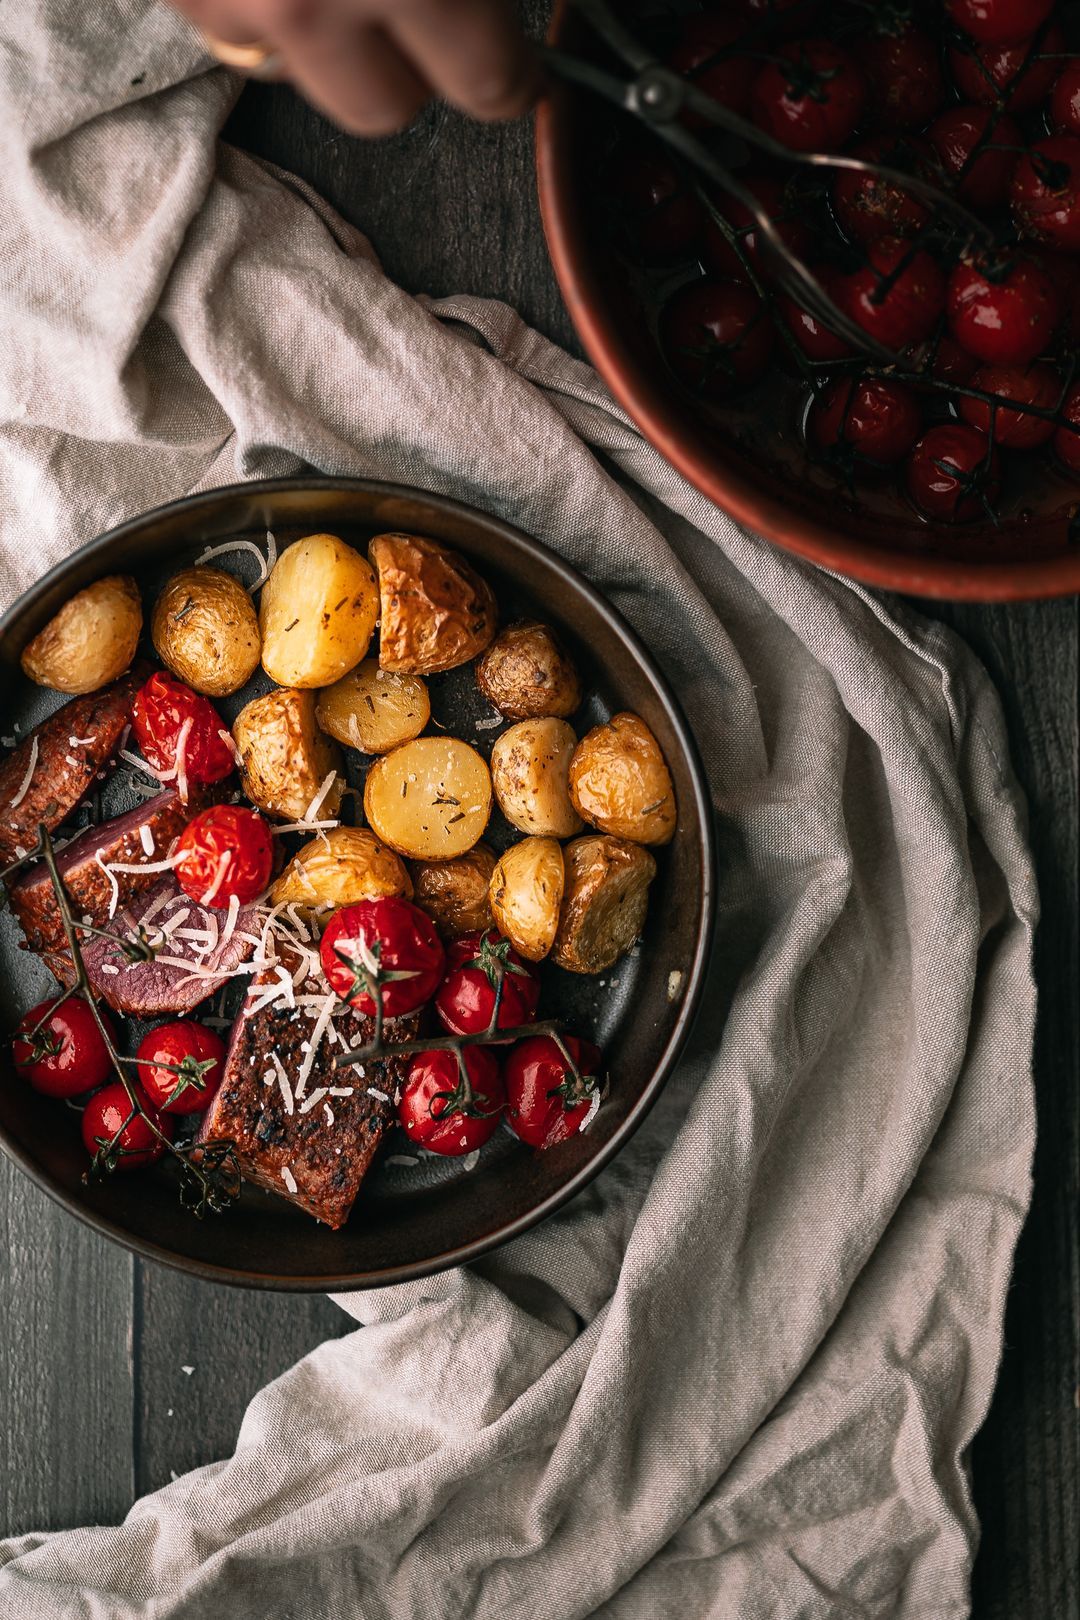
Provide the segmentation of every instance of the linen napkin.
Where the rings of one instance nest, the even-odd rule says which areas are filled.
[[[300,185],[217,142],[236,89],[181,21],[141,0],[29,0],[0,14],[2,349],[0,353],[0,582],[5,600],[68,550],[112,523],[191,489],[306,468],[406,481],[476,503],[521,525],[579,566],[636,625],[678,688],[705,752],[720,848],[719,918],[711,986],[691,1050],[643,1130],[593,1186],[546,1224],[477,1265],[413,1285],[340,1298],[363,1327],[316,1350],[251,1402],[232,1455],[136,1502],[122,1525],[25,1536],[0,1544],[0,1612],[7,1617],[364,1620],[717,1617],[757,1620],[964,1615],[976,1535],[964,1455],[991,1397],[1013,1248],[1028,1200],[1033,1133],[1031,936],[1038,902],[998,702],[982,669],[951,635],[748,536],[680,479],[634,429],[588,368],[554,349],[504,306],[463,296],[424,306],[387,281],[364,240]]]

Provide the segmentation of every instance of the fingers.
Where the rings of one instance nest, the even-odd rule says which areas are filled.
[[[506,0],[398,0],[386,8],[385,26],[435,92],[478,119],[497,119],[515,116],[529,109],[539,90],[538,57],[520,29]]]
[[[264,34],[282,56],[287,76],[307,98],[350,133],[369,136],[387,134],[405,127],[430,97],[430,89],[381,26],[356,19],[350,9],[311,0],[280,0],[275,6],[259,5]]]

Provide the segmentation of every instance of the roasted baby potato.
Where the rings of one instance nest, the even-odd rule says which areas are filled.
[[[316,698],[310,690],[276,689],[248,703],[237,717],[231,730],[239,755],[244,791],[256,808],[287,821],[303,821],[329,773],[341,771],[342,758],[338,746],[320,731],[316,722]],[[340,805],[345,781],[338,774],[319,804],[315,820],[334,818]]]
[[[488,887],[497,861],[493,851],[481,841],[461,856],[450,860],[436,860],[413,863],[414,903],[426,912],[444,937],[452,938],[473,932],[482,932],[492,924]]]
[[[140,594],[133,578],[116,574],[101,579],[73,595],[22,651],[21,667],[28,678],[38,684],[65,693],[79,695],[96,691],[124,673],[132,662],[141,633],[143,617]]]
[[[659,845],[670,842],[676,827],[676,806],[673,784],[659,746],[646,724],[635,714],[623,712],[587,733],[577,745],[569,769],[569,793],[575,809],[586,821],[611,835],[644,844]]]
[[[480,839],[489,818],[491,806],[491,781],[487,765],[476,749],[451,736],[419,737],[376,759],[367,775],[363,803],[367,819],[382,840],[399,853],[422,861],[461,855]]]
[[[547,716],[566,717],[575,712],[582,700],[582,686],[578,671],[548,625],[531,621],[512,625],[501,632],[476,665],[476,681],[483,695],[503,714],[513,720]]]
[[[261,645],[257,616],[248,591],[230,574],[210,566],[198,566],[180,571],[169,580],[155,603],[151,624],[152,641],[161,660],[173,674],[201,693],[216,697],[234,693],[248,681],[259,664]]]
[[[413,889],[407,869],[398,855],[387,847],[367,828],[340,826],[326,830],[306,843],[287,865],[271,888],[271,903],[292,902],[309,909],[351,905],[362,900],[393,896],[411,898]]]
[[[598,973],[606,970],[633,945],[641,930],[646,915],[648,887],[656,873],[655,860],[643,846],[605,835],[585,835],[564,847],[565,882],[558,927],[551,953],[552,958],[561,968],[580,973]]]
[[[387,533],[373,538],[368,554],[378,573],[380,605],[380,665],[386,670],[424,674],[444,671],[463,664],[484,650],[495,635],[497,612],[493,592],[460,555],[428,539],[403,533]]]
[[[340,742],[368,754],[382,754],[419,735],[430,719],[430,704],[426,684],[420,676],[381,670],[376,659],[369,658],[318,695],[317,715],[320,726]]]
[[[316,534],[293,543],[281,554],[261,593],[259,620],[262,636],[262,664],[268,675],[281,686],[303,689],[330,686],[365,658],[378,616],[378,592],[373,571],[363,556],[334,535]]]
[[[505,818],[524,833],[566,839],[581,831],[583,824],[568,794],[568,768],[578,740],[570,726],[562,719],[550,717],[522,721],[511,727],[496,740],[491,757],[491,775],[497,802]]]
[[[528,837],[505,851],[494,870],[490,886],[490,907],[495,924],[522,956],[533,961],[540,961],[551,951],[558,927],[565,880],[563,848],[554,838]]]

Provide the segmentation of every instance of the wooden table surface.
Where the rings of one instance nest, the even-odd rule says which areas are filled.
[[[258,1294],[201,1284],[133,1259],[68,1218],[2,1159],[0,1197],[4,1232],[0,1367],[0,1533],[118,1520],[136,1496],[231,1451],[245,1406],[258,1389],[325,1338],[351,1330],[351,1321],[326,1299]],[[929,608],[966,636],[989,667],[1005,699],[1015,765],[1027,792],[1044,909],[1036,954],[1041,1004],[1036,1056],[1039,1127],[1034,1206],[1021,1241],[1007,1315],[1005,1356],[994,1404],[973,1453],[974,1492],[984,1531],[974,1582],[974,1613],[982,1620],[1078,1620],[1078,1595],[1078,1148],[1078,914],[1078,602],[1069,600],[1039,606]],[[547,260],[535,199],[530,126],[484,127],[432,108],[406,134],[365,144],[339,134],[282,88],[249,87],[231,123],[228,138],[303,176],[371,236],[388,274],[408,289],[439,295],[462,291],[504,299],[550,337],[580,352]]]

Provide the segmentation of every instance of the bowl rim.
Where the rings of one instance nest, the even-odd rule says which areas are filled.
[[[1034,600],[1080,593],[1080,548],[1031,562],[979,563],[928,555],[886,555],[789,507],[730,468],[719,471],[686,435],[684,415],[671,398],[642,374],[607,307],[602,286],[581,247],[586,237],[575,198],[575,166],[571,147],[568,112],[575,93],[567,84],[555,83],[536,107],[535,158],[540,211],[548,251],[563,298],[586,352],[609,389],[643,435],[698,490],[739,523],[781,547],[827,569],[869,585],[928,598],[980,602]],[[548,33],[549,43],[562,45],[569,0],[555,0]]]
[[[550,1216],[586,1187],[628,1142],[653,1107],[689,1037],[702,1000],[713,940],[716,894],[716,852],[712,802],[700,750],[674,688],[635,629],[581,572],[542,542],[502,518],[454,498],[407,485],[367,478],[300,475],[217,486],[150,508],[83,543],[31,584],[0,616],[0,645],[32,606],[61,583],[75,564],[106,558],[116,542],[137,535],[148,521],[196,512],[202,505],[228,498],[249,502],[267,494],[347,490],[392,499],[420,500],[445,513],[494,528],[511,546],[532,554],[577,592],[644,666],[663,701],[685,761],[693,795],[701,885],[700,921],[688,969],[684,993],[670,1034],[651,1076],[613,1135],[568,1180],[527,1211],[493,1231],[425,1260],[369,1270],[269,1277],[266,1273],[189,1257],[133,1233],[56,1182],[0,1124],[0,1150],[56,1203],[84,1224],[134,1254],[201,1280],[288,1293],[345,1292],[416,1280],[468,1263],[516,1238]]]

